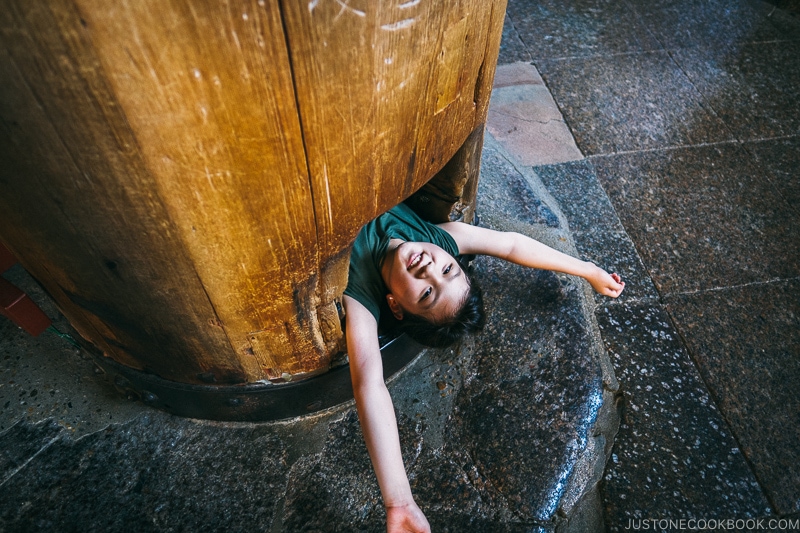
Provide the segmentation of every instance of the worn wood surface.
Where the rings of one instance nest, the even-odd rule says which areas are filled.
[[[0,14],[4,47],[0,48],[1,159],[0,234],[24,266],[41,281],[81,334],[114,358],[135,368],[156,369],[166,377],[194,376],[205,371],[205,359],[219,359],[215,366],[220,374],[243,375],[238,360],[224,357],[230,348],[223,330],[208,325],[216,315],[193,268],[192,262],[157,190],[156,183],[144,160],[138,142],[94,54],[94,48],[76,7],[68,2],[23,2],[4,1]]]
[[[319,256],[311,195],[289,63],[277,2],[228,2],[141,1],[118,4],[97,0],[77,0],[93,31],[99,56],[124,108],[138,111],[127,116],[149,168],[156,177],[157,187],[231,344],[249,375],[272,378],[319,369],[327,360],[316,319],[317,267]]]
[[[351,244],[352,230],[406,198],[439,171],[465,141],[470,133],[485,121],[505,11],[505,1],[447,0],[440,2],[354,0],[346,3],[334,0],[284,1],[283,5],[312,182],[321,254],[334,254]]]
[[[485,120],[505,9],[504,1],[388,2],[317,0],[298,2],[291,0],[148,0],[109,2],[102,0],[0,1],[0,159],[0,237],[53,296],[79,333],[116,361],[184,383],[241,383],[323,371],[343,343],[336,304],[345,286],[350,245],[361,225],[409,196],[448,163]]]

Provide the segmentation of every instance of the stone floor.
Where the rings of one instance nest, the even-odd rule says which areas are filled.
[[[797,2],[667,0],[654,2],[583,0],[571,2],[510,0],[500,61],[508,69],[533,66],[541,76],[584,158],[533,167],[566,212],[579,252],[622,273],[629,285],[620,301],[598,307],[597,315],[625,397],[622,424],[604,480],[604,503],[608,529],[623,530],[631,519],[674,518],[798,517],[800,510],[800,343],[800,200],[800,20]],[[525,142],[514,138],[509,150]]]
[[[629,285],[619,301],[587,300],[580,284],[563,277],[525,273],[521,282],[507,283],[521,273],[489,260],[475,262],[494,304],[486,334],[454,351],[426,352],[391,382],[412,484],[436,531],[553,531],[594,479],[585,451],[596,446],[591,458],[603,457],[614,431],[613,414],[597,414],[620,387],[623,417],[602,480],[600,501],[607,531],[622,531],[640,519],[800,518],[800,340],[800,187],[800,21],[796,4],[743,1],[510,0],[489,122],[479,203],[487,225],[518,227],[621,273]],[[119,397],[69,341],[50,333],[32,339],[0,320],[0,529],[7,531],[82,530],[381,531],[382,509],[351,405],[303,419],[269,424],[235,424],[179,419]],[[32,293],[63,332],[69,328],[17,266],[5,275]],[[540,296],[523,306],[520,285]]]

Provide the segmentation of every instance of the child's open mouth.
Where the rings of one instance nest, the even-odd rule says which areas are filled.
[[[423,253],[419,253],[412,256],[407,266],[407,270],[409,270],[416,266],[421,262]]]

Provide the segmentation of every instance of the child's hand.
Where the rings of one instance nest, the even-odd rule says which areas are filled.
[[[413,502],[406,505],[395,507],[387,507],[387,533],[430,533],[430,525],[422,512],[416,504]]]
[[[625,286],[619,275],[615,273],[609,274],[601,268],[595,266],[593,272],[586,278],[597,293],[610,297],[617,298],[622,292]]]

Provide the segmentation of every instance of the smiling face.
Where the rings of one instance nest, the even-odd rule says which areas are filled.
[[[431,243],[419,242],[405,242],[393,238],[381,269],[381,275],[389,290],[387,297],[389,306],[396,318],[402,319],[404,312],[420,316],[434,322],[438,322],[454,316],[469,289],[469,282],[457,260],[440,247]]]

